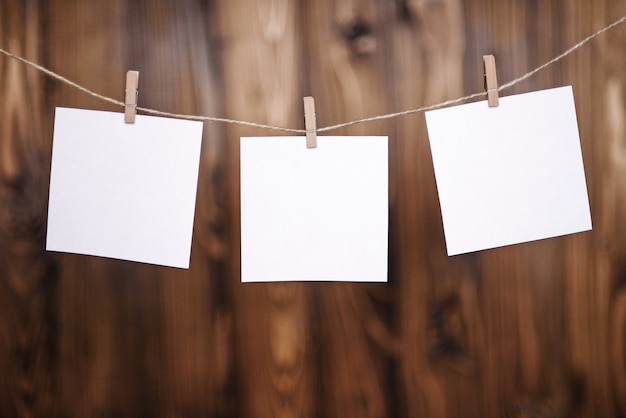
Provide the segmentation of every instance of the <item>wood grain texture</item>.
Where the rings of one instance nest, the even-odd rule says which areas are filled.
[[[0,109],[0,208],[0,372],[3,376],[0,385],[1,412],[7,416],[52,416],[57,404],[55,389],[55,367],[57,359],[57,334],[56,287],[58,278],[55,267],[41,245],[45,230],[48,153],[48,139],[51,131],[46,122],[44,106],[45,94],[43,77],[35,72],[26,70],[15,62],[2,61],[0,65],[0,89],[2,97]],[[40,61],[44,50],[41,40],[41,12],[38,2],[21,3],[15,0],[0,3],[0,42],[23,56]]]
[[[238,411],[244,417],[311,417],[316,415],[317,402],[314,396],[317,379],[314,362],[316,354],[312,345],[310,287],[301,283],[239,284],[239,137],[269,134],[261,131],[231,125],[226,127],[225,134],[229,139],[228,156],[230,163],[226,180],[230,191],[230,207],[233,217],[227,231],[233,239],[232,253],[226,272],[233,297],[235,346],[233,351],[237,358],[236,371]],[[256,2],[236,2],[225,0],[217,2],[216,8],[223,49],[220,57],[223,74],[225,110],[227,117],[280,126],[303,126],[304,116],[301,91],[302,73],[301,49],[303,40],[301,32],[301,5],[287,0],[275,0]]]
[[[562,417],[626,418],[626,41],[626,25],[602,35],[567,58],[506,91],[500,96],[573,84],[594,229],[590,232],[447,258],[428,139],[423,114],[352,126],[330,133],[341,135],[389,135],[389,284],[334,283],[240,284],[239,199],[239,136],[277,135],[264,130],[206,122],[204,130],[190,270],[186,271],[87,256],[45,253],[46,206],[55,105],[121,111],[0,56],[0,416],[17,417]],[[215,0],[111,0],[5,0],[0,3],[0,45],[103,94],[123,100],[126,70],[140,71],[139,105],[166,111],[220,116],[301,129],[304,125],[303,96],[314,96],[318,127],[439,102],[484,89],[482,55],[495,54],[500,85],[527,72],[626,13],[622,0],[396,0]]]
[[[310,2],[304,15],[307,19],[307,56],[310,60],[309,71],[310,92],[316,99],[318,127],[383,113],[390,100],[385,88],[384,18],[390,11],[388,5],[368,0],[330,1]],[[392,360],[381,344],[388,343],[386,318],[378,315],[371,301],[371,292],[377,292],[381,286],[338,283],[315,284],[316,321],[320,335],[322,417],[388,417],[393,412],[393,400],[386,388],[390,373],[388,363]],[[385,122],[354,126],[337,132],[337,134],[368,135],[385,135]],[[372,329],[380,329],[384,334],[377,339],[372,339]]]

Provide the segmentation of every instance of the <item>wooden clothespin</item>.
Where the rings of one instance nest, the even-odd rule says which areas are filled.
[[[128,71],[126,77],[125,104],[125,123],[135,123],[136,108],[137,104],[138,96],[138,83],[139,71]]]
[[[304,104],[305,120],[305,124],[306,138],[307,148],[317,148],[317,139],[316,132],[317,134],[316,121],[315,106],[313,97],[308,96],[303,98]]]
[[[483,59],[485,71],[485,82],[488,98],[488,103],[489,107],[496,107],[499,105],[498,86],[496,71],[495,57],[492,55],[484,55]]]

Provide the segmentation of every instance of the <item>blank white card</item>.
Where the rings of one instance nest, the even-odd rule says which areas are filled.
[[[241,282],[298,281],[338,281],[387,282],[388,204],[388,152],[387,137],[348,137],[318,136],[318,148],[307,149],[305,137],[241,137]]]
[[[203,123],[198,122],[138,115],[134,124],[124,123],[124,113],[62,108],[57,108],[55,117],[46,250],[99,256],[183,268],[189,266]]]
[[[448,256],[590,230],[592,226],[572,88],[569,86],[500,98],[500,105],[491,109],[485,101],[427,112],[426,118],[441,209]]]

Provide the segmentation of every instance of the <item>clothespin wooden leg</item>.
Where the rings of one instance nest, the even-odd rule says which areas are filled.
[[[308,96],[303,98],[304,104],[305,118],[305,122],[306,138],[307,148],[317,148],[316,125],[316,118],[314,101],[313,97]]]
[[[138,94],[138,81],[139,71],[128,71],[126,77],[125,104],[125,123],[135,123],[136,108],[137,104]]]
[[[488,103],[489,107],[497,107],[499,104],[498,86],[496,70],[495,57],[492,55],[484,55],[483,59],[485,71],[486,88],[488,97]]]

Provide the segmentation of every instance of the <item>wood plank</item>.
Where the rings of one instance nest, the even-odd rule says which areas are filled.
[[[47,138],[51,132],[46,117],[44,79],[40,73],[32,69],[26,70],[20,62],[3,57],[0,61],[0,171],[0,372],[0,409],[6,416],[40,416],[48,414],[59,403],[54,390],[55,372],[55,351],[57,343],[56,286],[58,277],[51,255],[43,251],[42,240],[45,229],[47,166],[50,159]],[[11,0],[0,3],[0,43],[3,48],[32,60],[41,61],[45,54],[45,46],[42,40],[42,15],[39,2],[25,3]]]
[[[391,98],[385,82],[387,59],[386,51],[387,35],[384,24],[394,11],[392,5],[368,0],[349,0],[345,1],[307,1],[306,20],[307,45],[306,54],[310,92],[315,98],[319,127],[384,113],[389,109]],[[396,413],[393,393],[388,392],[389,363],[394,359],[394,338],[389,329],[388,319],[383,313],[389,304],[377,303],[376,294],[386,291],[387,285],[376,285],[327,283],[315,285],[316,320],[320,331],[322,388],[323,404],[321,408],[323,417],[376,417],[389,416]],[[353,126],[327,133],[331,135],[388,135],[390,123],[384,121]]]
[[[311,326],[310,286],[300,283],[240,283],[239,222],[239,189],[239,137],[277,135],[281,133],[227,125],[224,134],[229,138],[227,156],[230,163],[225,180],[232,191],[229,195],[229,208],[233,216],[227,227],[232,240],[226,273],[233,296],[235,312],[234,325],[236,388],[240,416],[253,417],[269,417],[316,416],[318,407],[315,338]],[[217,2],[216,8],[218,29],[223,43],[221,58],[223,72],[225,117],[279,126],[303,128],[302,58],[301,3],[278,0],[268,0],[257,2],[227,0]]]

